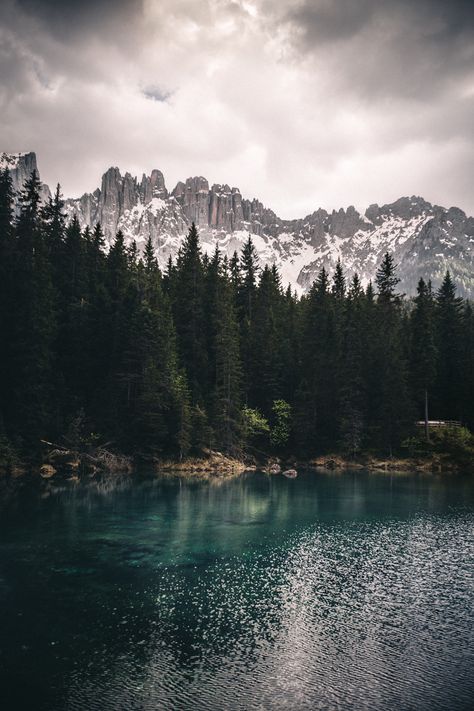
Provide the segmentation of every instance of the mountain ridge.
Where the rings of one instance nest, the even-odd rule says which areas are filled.
[[[306,292],[322,266],[332,271],[339,257],[349,278],[357,271],[365,284],[374,279],[376,269],[386,251],[392,252],[399,266],[400,290],[413,294],[419,277],[432,278],[434,286],[438,286],[447,268],[451,271],[462,295],[474,296],[474,220],[457,207],[446,208],[432,204],[418,196],[404,197],[384,205],[372,204],[361,214],[353,206],[330,211],[319,208],[302,218],[284,220],[258,200],[244,198],[238,188],[216,183],[211,186],[203,175],[180,180],[171,192],[167,189],[163,173],[157,169],[139,178],[112,166],[103,174],[100,188],[79,197],[65,199],[65,209],[69,219],[75,214],[83,228],[101,222],[108,244],[112,242],[118,229],[122,230],[127,242],[136,241],[140,251],[150,236],[161,268],[165,267],[169,257],[174,258],[192,221],[199,228],[203,250],[210,254],[217,246],[230,257],[251,236],[262,264],[275,264],[279,267],[284,285],[289,284],[300,293]],[[38,170],[35,153],[1,154],[0,166],[10,168],[16,191],[31,169]],[[46,200],[50,193],[46,185],[42,197]]]

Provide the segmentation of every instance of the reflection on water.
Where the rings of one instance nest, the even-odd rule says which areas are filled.
[[[55,487],[11,497],[0,512],[0,671],[7,709],[95,709],[103,711],[122,709],[303,709],[458,710],[474,707],[472,627],[474,622],[474,490],[469,479],[454,480],[416,476],[394,477],[360,473],[337,475],[309,474],[294,480],[254,474],[217,485],[171,480],[124,481],[116,485]]]

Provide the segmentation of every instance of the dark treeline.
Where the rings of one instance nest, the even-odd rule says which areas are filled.
[[[457,297],[449,272],[435,294],[429,281],[420,280],[415,298],[409,299],[397,293],[396,266],[388,253],[377,271],[376,283],[364,289],[356,275],[348,284],[340,263],[332,276],[322,269],[307,295],[301,298],[283,287],[276,267],[260,267],[251,239],[229,262],[217,249],[211,258],[202,254],[194,224],[175,259],[161,274],[150,240],[140,256],[135,243],[127,247],[120,232],[107,252],[101,227],[81,230],[76,218],[66,224],[59,187],[47,206],[40,205],[38,179],[34,173],[23,187],[16,216],[9,172],[0,173],[0,448],[35,453],[41,440],[110,441],[117,450],[151,456],[181,456],[210,447],[238,454],[241,450],[293,452],[303,456],[334,450],[355,453],[363,449],[391,453],[413,432],[415,421],[423,418],[426,399],[431,418],[460,420],[471,427],[474,423],[474,317],[470,304]]]

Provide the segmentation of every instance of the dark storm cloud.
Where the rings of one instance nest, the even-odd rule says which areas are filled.
[[[389,23],[398,20],[401,26],[411,19],[416,19],[422,33],[425,26],[434,19],[439,19],[440,23],[433,33],[434,38],[443,41],[449,41],[461,33],[474,30],[474,3],[470,0],[304,0],[287,12],[287,19],[299,25],[308,48],[315,41],[330,41],[347,38],[356,34],[368,24],[378,20]]]
[[[456,81],[472,72],[474,56],[474,0],[347,0],[304,0],[288,9],[282,20],[289,27],[292,46],[303,55],[317,55],[326,47],[332,54],[340,53],[341,62],[346,60],[343,76],[345,83],[369,97],[373,95],[429,96],[446,88],[454,77]]]
[[[374,0],[344,0],[313,2],[307,0],[289,11],[286,18],[300,30],[299,40],[305,49],[310,50],[315,43],[322,43],[349,38],[361,30],[367,23],[374,12]]]
[[[334,208],[354,202],[361,209],[371,202],[388,203],[403,194],[419,194],[438,204],[456,204],[473,214],[472,173],[474,157],[474,0],[196,0],[0,0],[0,150],[37,150],[42,177],[53,185],[59,178],[68,196],[94,189],[109,164],[137,173],[162,168],[170,185],[192,174],[204,174],[213,182],[233,182],[247,195],[256,195],[285,217],[295,217],[320,207]]]
[[[141,10],[142,0],[18,0],[18,6],[26,13],[40,20],[48,31],[57,36],[66,36],[76,35],[86,32],[96,33],[109,24],[123,23],[132,20]]]

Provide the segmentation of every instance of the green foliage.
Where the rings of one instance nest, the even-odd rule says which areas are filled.
[[[272,411],[272,425],[270,435],[270,441],[273,446],[278,449],[284,449],[288,444],[290,439],[292,422],[292,409],[290,404],[284,400],[280,399],[273,402]]]
[[[408,451],[409,456],[414,457],[424,458],[436,456],[441,457],[449,457],[450,461],[462,466],[471,468],[474,461],[474,435],[465,427],[459,427],[446,426],[431,429],[429,442],[421,435],[409,437],[404,441],[402,446]]]
[[[470,431],[464,427],[446,427],[434,432],[432,437],[433,443],[433,447],[438,451],[442,452],[474,455],[474,437]]]
[[[5,171],[0,173],[0,411],[2,459],[11,460],[14,450],[37,451],[40,439],[67,438],[78,447],[93,447],[99,432],[120,451],[147,456],[183,456],[212,448],[238,454],[245,445],[260,451],[297,449],[300,456],[340,449],[355,456],[364,447],[392,454],[404,440],[413,451],[422,446],[413,436],[413,422],[421,418],[428,394],[431,418],[459,420],[474,427],[474,315],[470,304],[458,298],[449,272],[436,296],[422,279],[413,302],[395,292],[398,280],[392,256],[387,253],[376,275],[377,295],[370,284],[364,292],[357,274],[348,280],[339,261],[332,276],[323,268],[307,294],[298,299],[290,288],[284,289],[276,266],[260,265],[251,239],[229,260],[216,249],[211,258],[202,254],[196,225],[192,225],[175,261],[170,260],[162,275],[151,238],[142,252],[119,231],[107,252],[101,226],[83,230],[75,217],[67,225],[59,185],[47,205],[40,205],[40,181],[35,173],[26,181],[15,220],[10,175]],[[472,442],[458,431],[449,435],[432,432],[432,447],[468,455]]]
[[[242,414],[244,430],[245,435],[247,439],[250,439],[270,434],[270,426],[268,420],[256,409],[245,407],[242,410]]]

